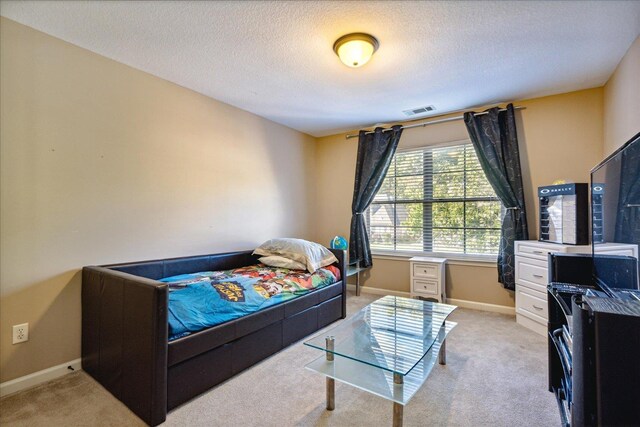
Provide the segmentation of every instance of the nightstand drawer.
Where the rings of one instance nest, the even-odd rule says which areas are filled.
[[[429,280],[414,280],[412,286],[413,292],[423,294],[438,295],[438,282]]]
[[[429,278],[437,280],[439,277],[439,266],[431,264],[417,264],[417,263],[413,265],[413,276],[423,278]]]

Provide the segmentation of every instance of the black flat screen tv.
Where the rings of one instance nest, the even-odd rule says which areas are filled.
[[[595,283],[604,290],[613,289],[640,289],[638,274],[639,265],[637,256],[640,243],[640,132],[593,169],[591,173],[592,240],[593,272]],[[632,251],[636,256],[631,256]]]

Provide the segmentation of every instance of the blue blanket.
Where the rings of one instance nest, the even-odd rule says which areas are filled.
[[[319,269],[313,274],[303,271],[269,267],[259,264],[231,270],[193,273],[159,279],[169,285],[169,305],[168,310],[169,340],[173,340],[181,337],[240,317],[303,295],[341,280],[339,269],[333,265]]]

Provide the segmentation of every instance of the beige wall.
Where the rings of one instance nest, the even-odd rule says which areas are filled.
[[[307,237],[325,243],[335,234],[348,235],[357,140],[337,135],[315,139],[2,18],[0,22],[0,121],[1,260],[0,265],[0,381],[5,381],[77,358],[80,354],[80,269],[82,265],[129,261],[250,248],[265,239],[282,235]],[[589,169],[603,157],[603,120],[615,119],[606,129],[624,129],[626,123],[602,105],[618,105],[630,86],[637,85],[628,70],[637,68],[637,40],[606,87],[518,102],[527,109],[517,113],[531,238],[536,238],[536,188],[559,178],[587,182]],[[495,268],[491,264],[447,265],[447,290],[450,298],[513,306],[513,294],[497,284]],[[401,291],[410,290],[407,260],[376,259],[374,268],[364,275],[365,286]],[[405,131],[400,146],[413,147],[467,139],[465,127],[460,121]],[[30,322],[30,342],[11,346],[11,324]]]
[[[640,132],[640,35],[631,46],[604,87],[604,154],[609,155],[637,133]]]
[[[1,220],[0,381],[5,381],[80,357],[80,268],[84,265],[150,259],[242,249],[248,249],[273,236],[297,236],[310,238],[314,194],[313,165],[315,139],[2,18],[0,22],[1,128]],[[16,345],[11,345],[11,326],[23,322],[30,323],[30,341]]]
[[[517,112],[518,133],[520,144],[527,209],[530,226],[530,238],[537,239],[537,199],[535,192],[538,186],[550,184],[557,179],[578,182],[588,182],[590,169],[602,159],[603,117],[603,88],[597,88],[560,95],[521,101],[514,103],[527,108]],[[325,242],[337,234],[348,236],[357,144],[357,139],[345,140],[344,135],[334,135],[318,139],[317,148],[317,196],[321,203],[317,204],[317,240]],[[474,263],[468,265],[447,265],[447,293],[450,298],[510,306],[514,306],[513,293],[503,289],[497,281],[497,272],[491,264],[481,266]],[[413,147],[469,139],[462,121],[452,122],[405,130],[400,142],[400,148]],[[409,270],[407,260],[395,260],[379,258],[374,260],[374,268],[363,276],[365,286],[409,292]]]

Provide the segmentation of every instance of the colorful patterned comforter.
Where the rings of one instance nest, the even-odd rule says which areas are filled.
[[[159,280],[169,284],[169,304],[168,308],[169,334],[169,341],[189,334],[260,310],[289,300],[334,283],[340,280],[340,270],[332,265],[319,269],[313,274],[303,271],[278,268],[258,264],[256,265],[222,271],[202,272],[180,275]]]

